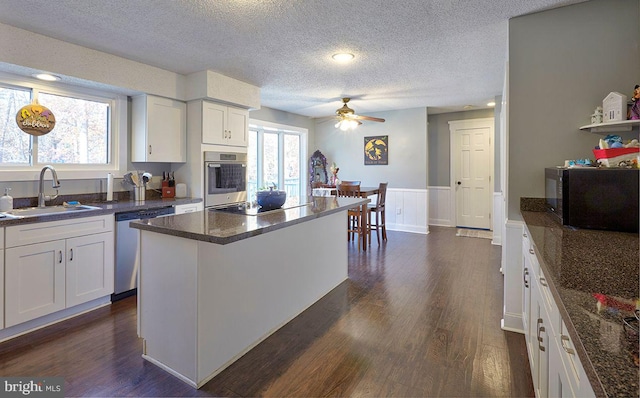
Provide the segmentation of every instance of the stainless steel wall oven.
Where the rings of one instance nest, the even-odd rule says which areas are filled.
[[[216,206],[225,204],[243,202],[247,202],[247,193],[246,189],[247,179],[247,153],[239,153],[204,152],[204,199],[206,207]]]

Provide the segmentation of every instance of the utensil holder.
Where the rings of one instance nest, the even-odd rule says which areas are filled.
[[[135,201],[145,201],[146,191],[146,187],[144,186],[138,186],[134,187],[134,197]]]

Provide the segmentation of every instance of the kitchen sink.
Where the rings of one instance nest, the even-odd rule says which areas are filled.
[[[20,217],[39,216],[56,215],[74,213],[101,209],[98,207],[85,205],[69,206],[64,206],[58,205],[60,206],[33,207],[16,209],[3,213],[9,216]]]

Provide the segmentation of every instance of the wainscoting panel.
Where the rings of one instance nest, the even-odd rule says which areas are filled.
[[[504,198],[502,192],[494,192],[493,195],[492,226],[493,234],[492,244],[497,245],[502,245],[502,234],[504,227]]]
[[[426,234],[429,232],[427,223],[429,211],[428,202],[428,190],[412,189],[390,188],[387,191],[386,206],[386,218],[387,228],[391,230]]]
[[[447,186],[428,186],[429,202],[429,225],[444,226],[455,226],[452,214],[451,205],[451,197],[450,199],[451,189]]]

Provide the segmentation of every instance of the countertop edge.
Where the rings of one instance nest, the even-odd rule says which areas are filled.
[[[552,271],[547,265],[542,255],[536,255],[539,265],[546,277],[547,284],[560,313],[562,320],[567,327],[567,331],[572,339],[574,347],[576,351],[591,385],[593,389],[596,397],[607,397],[605,389],[599,376],[585,348],[568,311],[565,306],[563,301],[556,287],[556,283]],[[532,235],[530,241],[534,248],[535,253],[540,253],[538,246],[535,241],[535,239]],[[524,222],[528,225],[523,211]]]
[[[579,358],[596,397],[605,397],[609,396],[600,376],[584,344],[560,293],[556,285],[556,277],[554,272],[547,264],[544,258],[541,254],[540,245],[536,243],[536,237],[531,233],[530,240],[533,245],[539,265],[546,277],[548,286],[560,313],[562,320],[565,324]],[[538,228],[542,226],[533,224],[533,218],[540,215],[540,211],[520,211],[523,217],[523,221],[527,228],[536,227]],[[557,228],[563,228],[563,226],[558,223]],[[600,231],[604,234],[608,231]]]
[[[73,213],[31,216],[22,218],[0,220],[0,227],[20,225],[35,223],[65,220],[68,219],[80,218],[120,213],[138,210],[146,210],[186,204],[199,203],[203,200],[199,198],[182,198],[178,199],[154,199],[140,202],[134,201],[125,201],[109,203],[82,203],[91,206],[99,207],[100,209],[82,211]]]
[[[224,236],[218,236],[202,233],[191,232],[163,226],[149,224],[147,220],[133,221],[129,224],[133,228],[168,235],[211,243],[224,245],[240,241],[308,221],[340,212],[346,211],[350,208],[370,203],[371,199],[360,199],[350,198],[356,200],[348,205],[342,206],[336,208],[324,210],[320,212],[306,215],[294,219],[276,223],[245,232],[241,232],[234,235]],[[257,217],[255,216],[232,215],[236,217]],[[205,209],[199,213],[209,211],[210,210]],[[171,217],[180,217],[180,215],[168,216]],[[286,212],[286,209],[281,210]]]

